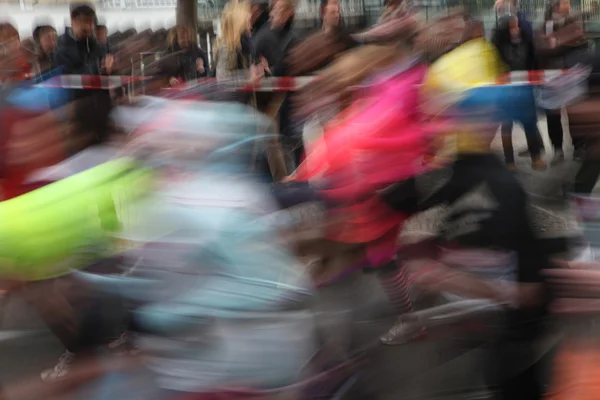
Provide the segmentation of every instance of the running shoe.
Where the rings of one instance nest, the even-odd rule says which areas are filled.
[[[56,365],[52,368],[45,370],[41,373],[41,377],[42,381],[46,382],[50,382],[58,380],[65,377],[68,373],[69,369],[75,358],[75,354],[68,351],[66,351],[60,356]]]
[[[414,340],[422,338],[424,336],[426,331],[424,326],[418,320],[408,321],[401,316],[398,320],[387,333],[380,337],[381,344],[390,345],[400,345],[408,343]]]
[[[140,352],[135,346],[132,339],[130,334],[128,332],[124,332],[124,333],[114,340],[109,343],[108,347],[111,352],[118,355],[134,355]]]

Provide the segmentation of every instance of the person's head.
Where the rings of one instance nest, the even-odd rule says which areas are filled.
[[[220,42],[231,51],[238,51],[241,47],[241,37],[249,34],[251,30],[251,10],[248,2],[236,0],[232,0],[226,4],[221,15],[221,29]]]
[[[57,33],[55,28],[51,26],[47,25],[43,25],[38,27],[34,30],[33,37],[39,48],[44,54],[53,54],[56,48],[56,43]]]
[[[385,10],[389,11],[388,12],[397,8],[402,5],[403,1],[404,0],[384,0],[384,4]]]
[[[189,27],[181,25],[174,28],[174,38],[179,48],[184,49],[190,47],[194,42],[193,30]]]
[[[510,36],[512,40],[515,40],[521,37],[521,29],[520,27],[518,18],[515,16],[511,16],[508,21],[508,27]]]
[[[18,50],[20,46],[20,37],[18,32],[16,28],[12,24],[8,23],[0,23],[0,43],[8,55]]]
[[[253,24],[263,15],[268,15],[269,11],[269,5],[267,0],[253,0],[250,7],[251,17],[251,23]]]
[[[73,33],[76,39],[88,39],[93,37],[95,33],[95,28],[96,14],[94,8],[88,4],[76,4],[71,6],[71,25]]]
[[[552,20],[556,16],[566,16],[570,14],[570,0],[550,0],[547,5],[546,9],[545,18],[546,21]]]
[[[334,28],[338,26],[340,22],[340,0],[323,0],[321,4],[321,16],[323,23],[323,29],[329,29]]]
[[[95,30],[96,38],[97,42],[101,44],[107,44],[108,42],[108,30],[106,26],[104,25],[98,25]]]
[[[465,27],[465,32],[464,41],[466,41],[474,39],[481,38],[485,36],[485,31],[483,22],[479,20],[469,20]]]
[[[270,15],[270,22],[271,28],[276,29],[280,29],[284,27],[290,20],[294,15],[294,3],[290,0],[277,0],[272,9]]]

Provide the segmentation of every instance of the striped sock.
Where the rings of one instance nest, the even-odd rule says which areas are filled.
[[[378,274],[378,277],[384,291],[392,304],[400,314],[402,314],[413,311],[413,306],[410,298],[407,271],[404,265],[398,266],[395,259],[387,265],[381,268]]]

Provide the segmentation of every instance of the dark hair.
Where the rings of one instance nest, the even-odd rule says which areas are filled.
[[[551,21],[553,18],[554,9],[559,5],[561,0],[549,0],[546,5],[546,9],[544,15],[544,21]]]
[[[518,21],[518,17],[515,15],[508,15],[502,17],[498,22],[495,34],[495,42],[499,44],[503,44],[511,42],[510,23],[513,19]],[[523,41],[528,43],[530,40],[530,38],[520,26],[520,36]]]
[[[71,5],[70,12],[71,20],[79,17],[93,17],[96,21],[96,12],[92,6],[88,4],[77,3]]]
[[[40,38],[44,32],[46,32],[50,30],[56,32],[56,30],[53,26],[47,25],[40,25],[42,26],[37,26],[34,30],[32,35],[35,41],[39,43]]]

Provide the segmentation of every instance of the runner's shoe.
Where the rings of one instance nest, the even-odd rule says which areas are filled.
[[[107,345],[110,351],[118,355],[136,355],[139,351],[135,346],[131,337],[131,335],[125,332]]]
[[[425,328],[420,321],[416,319],[413,321],[408,321],[401,316],[391,329],[379,339],[384,345],[399,345],[408,343],[414,340],[419,339],[425,336],[426,332]]]
[[[65,351],[59,358],[58,363],[52,368],[46,370],[41,373],[41,377],[42,381],[46,382],[50,382],[58,380],[63,378],[69,373],[69,369],[75,358],[75,354],[68,351]]]

